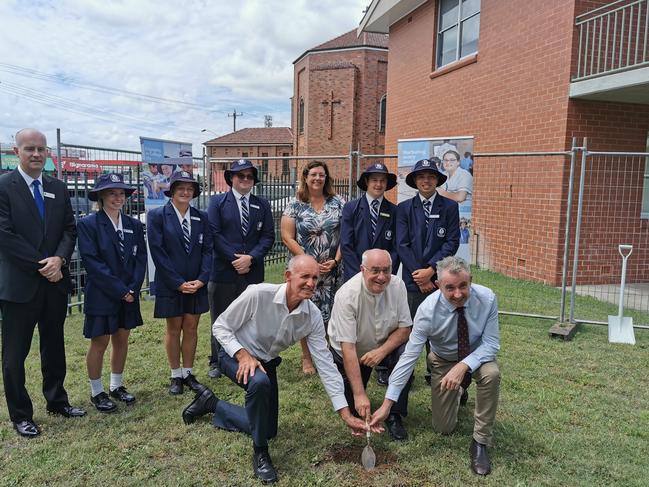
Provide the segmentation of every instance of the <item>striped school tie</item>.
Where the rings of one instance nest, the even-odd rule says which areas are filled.
[[[373,200],[370,206],[371,227],[372,233],[372,239],[375,236],[378,219],[378,213],[379,201],[375,199],[376,200]]]
[[[243,196],[241,198],[241,224],[242,230],[244,235],[247,234],[249,223],[249,211],[245,195]]]
[[[426,226],[428,226],[431,216],[431,202],[427,199],[423,204],[424,211],[426,222]]]
[[[125,259],[125,255],[124,236],[123,231],[118,229],[117,232],[118,237],[119,251],[121,259],[123,260]]]
[[[190,253],[190,231],[188,222],[185,218],[182,223],[183,237],[183,243],[186,253]]]

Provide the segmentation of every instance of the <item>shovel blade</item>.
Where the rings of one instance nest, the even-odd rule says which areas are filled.
[[[362,465],[364,469],[368,471],[374,469],[376,464],[376,457],[374,452],[371,446],[367,445],[362,451],[361,460]]]
[[[621,343],[634,345],[636,344],[633,327],[633,319],[630,317],[621,317],[608,315],[608,338],[610,343]]]

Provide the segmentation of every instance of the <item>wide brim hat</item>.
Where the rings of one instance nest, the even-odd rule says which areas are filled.
[[[97,201],[100,192],[109,189],[124,189],[126,197],[130,197],[132,193],[136,191],[136,188],[125,183],[124,183],[122,175],[117,173],[109,173],[107,174],[103,174],[99,176],[95,184],[94,188],[88,191],[88,199],[92,201]]]
[[[367,191],[367,176],[374,174],[383,174],[387,176],[387,182],[386,191],[390,190],[397,185],[397,175],[389,172],[384,164],[380,163],[374,163],[367,167],[363,173],[360,176],[357,182],[357,186],[363,191]]]
[[[435,174],[437,178],[437,182],[436,186],[438,187],[444,183],[448,177],[439,171],[435,162],[428,159],[423,159],[418,161],[417,161],[413,169],[406,177],[406,184],[412,188],[417,189],[415,181],[416,174],[422,172],[427,171],[431,172]]]
[[[173,189],[174,185],[183,182],[191,183],[194,188],[194,198],[196,198],[201,192],[199,184],[188,171],[177,171],[172,174],[169,180],[169,188],[163,191],[164,195],[168,197],[171,197],[173,193]]]
[[[254,184],[259,183],[257,168],[252,164],[252,162],[246,159],[241,159],[232,162],[230,169],[224,172],[224,178],[226,182],[230,186],[232,186],[232,177],[234,173],[242,171],[248,169],[252,169],[254,178]]]

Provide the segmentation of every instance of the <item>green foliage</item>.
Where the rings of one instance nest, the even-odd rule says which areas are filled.
[[[492,454],[494,472],[484,479],[475,478],[468,466],[475,392],[472,386],[468,405],[461,410],[458,431],[446,437],[433,432],[430,423],[430,396],[423,379],[423,359],[418,365],[410,400],[410,413],[405,422],[411,440],[401,443],[391,442],[386,433],[372,439],[378,462],[375,472],[364,472],[359,463],[364,440],[352,437],[335,414],[318,378],[301,376],[299,345],[286,351],[278,371],[280,384],[280,431],[269,447],[283,486],[367,486],[554,485],[646,485],[649,450],[649,392],[645,386],[649,332],[636,330],[637,346],[608,345],[606,328],[582,325],[572,343],[547,338],[551,321],[510,316],[501,317],[502,344],[499,358],[503,379]],[[229,485],[258,485],[252,474],[250,438],[214,428],[207,417],[188,427],[181,422],[181,411],[193,398],[188,392],[177,398],[167,394],[169,371],[163,345],[164,321],[152,319],[152,302],[143,303],[144,326],[132,332],[124,382],[138,399],[132,407],[121,406],[116,414],[104,415],[91,408],[85,368],[85,355],[89,342],[82,337],[83,315],[76,312],[66,321],[67,387],[72,403],[89,408],[87,418],[67,419],[47,415],[41,391],[37,333],[27,363],[28,387],[35,405],[35,419],[44,433],[34,441],[17,437],[10,424],[2,391],[0,399],[0,485]],[[556,289],[517,281],[479,270],[475,280],[495,288],[502,306],[510,299],[536,306],[539,314],[555,314]],[[226,378],[209,379],[206,374],[209,351],[209,318],[205,315],[199,328],[199,343],[195,371],[197,378],[212,388],[219,397],[243,403],[243,391]],[[379,405],[385,390],[371,380],[368,391],[374,407]],[[281,281],[283,265],[269,271],[269,280]],[[108,386],[108,356],[103,379]],[[599,306],[586,300],[581,306]]]

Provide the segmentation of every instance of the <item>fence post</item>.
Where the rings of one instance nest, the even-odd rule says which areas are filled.
[[[575,244],[573,262],[572,282],[569,321],[574,324],[574,312],[576,292],[577,271],[579,260],[579,243],[580,237],[583,206],[583,197],[585,182],[585,172],[588,153],[587,146],[587,138],[584,138],[583,142],[580,175],[580,183],[578,201],[578,208],[575,237]]]
[[[61,131],[58,127],[56,131],[57,135],[57,177],[60,181],[62,178],[62,173],[61,140]]]
[[[349,156],[348,155],[349,166],[349,170],[348,191],[348,196],[347,201],[351,201],[352,197],[352,177],[353,169],[352,171],[353,161],[353,156],[354,154],[353,147],[350,143]]]
[[[572,137],[572,141],[571,152],[570,169],[568,195],[567,201],[565,225],[564,244],[563,267],[562,272],[561,296],[560,313],[559,322],[562,323],[565,321],[565,304],[567,281],[567,276],[569,253],[570,225],[571,225],[571,212],[574,178],[574,174],[577,148],[576,145],[576,137]]]

